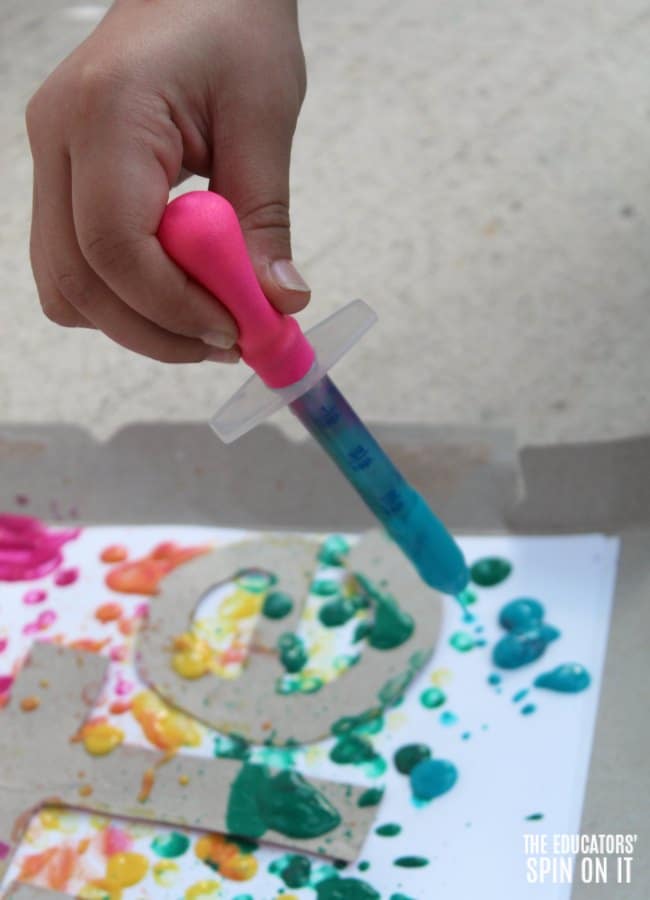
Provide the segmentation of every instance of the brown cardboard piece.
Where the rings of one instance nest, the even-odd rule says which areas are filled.
[[[431,656],[439,628],[441,612],[440,595],[425,585],[399,549],[378,531],[367,532],[351,551],[347,569],[379,582],[398,600],[400,609],[415,621],[414,632],[404,643],[388,651],[365,646],[359,662],[314,694],[277,692],[276,683],[284,673],[276,648],[279,635],[296,630],[301,616],[301,609],[317,566],[318,544],[294,537],[240,542],[190,561],[167,577],[150,611],[149,620],[138,639],[139,673],[166,701],[223,733],[235,733],[250,741],[280,744],[292,741],[307,743],[328,736],[335,720],[383,707],[380,693],[386,682],[403,676],[407,683]],[[209,673],[198,679],[183,678],[170,665],[174,638],[188,630],[195,607],[212,585],[224,582],[239,571],[258,568],[278,576],[278,589],[288,593],[294,600],[293,611],[279,622],[260,616],[243,674],[235,680],[224,680]]]
[[[210,831],[227,832],[226,818],[231,786],[243,764],[239,760],[201,758],[179,754],[170,758],[146,749],[122,746],[103,756],[91,756],[80,741],[74,739],[102,689],[109,661],[96,654],[37,642],[14,683],[10,703],[3,711],[0,737],[0,841],[4,850],[0,865],[0,879],[4,873],[32,813],[47,804],[79,808],[120,817],[133,818]],[[264,835],[265,841],[287,847],[348,860],[356,858],[376,810],[357,805],[364,788],[312,778],[305,780],[334,806],[342,820],[335,828],[318,837],[299,839],[269,829]],[[152,788],[146,797],[140,794],[149,777]],[[43,765],[43,747],[47,745],[47,765]]]

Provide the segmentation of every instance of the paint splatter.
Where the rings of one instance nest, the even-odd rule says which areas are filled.
[[[183,855],[188,849],[190,842],[189,838],[185,835],[174,831],[155,837],[151,844],[152,850],[159,856],[168,859],[173,859]]]
[[[119,603],[113,602],[107,602],[100,605],[95,611],[95,618],[103,624],[119,620],[123,614],[123,608]]]
[[[246,852],[256,845],[250,844],[243,850],[241,843],[220,834],[213,833],[200,837],[195,845],[195,853],[198,858],[225,878],[234,881],[246,881],[252,879],[258,873],[258,863],[252,852]]]
[[[65,544],[77,538],[81,529],[50,530],[36,518],[10,514],[0,514],[0,581],[26,581],[40,578],[56,569],[63,561],[62,549]]]
[[[362,793],[359,797],[357,803],[358,807],[366,807],[378,805],[382,800],[384,792],[384,788],[369,788]]]
[[[458,715],[448,709],[440,714],[439,719],[440,724],[447,727],[455,725],[458,721]]]
[[[54,577],[54,581],[57,586],[68,586],[73,584],[79,579],[79,572],[78,568],[69,568],[67,569],[63,569],[56,573]]]
[[[106,547],[100,554],[100,560],[105,563],[109,563],[113,564],[126,560],[128,556],[128,551],[126,547],[118,544],[114,544]]]
[[[173,652],[171,662],[172,667],[181,677],[192,680],[202,677],[212,669],[214,653],[207,641],[192,632],[186,632],[175,637],[172,646]]]
[[[399,646],[410,638],[414,630],[415,625],[412,617],[401,609],[395,598],[387,592],[382,591],[363,575],[355,573],[355,579],[361,590],[371,602],[374,610],[374,618],[365,637],[369,645],[376,649],[389,650]]]
[[[139,559],[118,564],[107,573],[105,580],[108,587],[120,593],[131,594],[155,595],[163,578],[177,567],[190,560],[211,550],[210,546],[199,546],[182,548],[171,542],[165,542],[158,545],[147,555]]]
[[[535,704],[530,703],[523,706],[520,711],[522,715],[527,716],[533,714],[537,708]]]
[[[82,741],[87,752],[95,756],[103,756],[113,751],[123,742],[125,735],[121,729],[111,723],[106,718],[100,717],[88,721],[83,725],[78,734],[74,739]]]
[[[184,895],[184,900],[217,900],[221,892],[221,886],[220,882],[213,880],[202,880],[187,888]]]
[[[317,557],[318,561],[329,566],[339,567],[345,565],[345,559],[349,553],[350,549],[348,541],[342,535],[334,534],[325,539],[320,548]]]
[[[184,746],[196,747],[200,745],[202,738],[202,732],[197,722],[192,718],[181,713],[164,703],[157,694],[151,691],[144,691],[137,694],[132,700],[132,710],[134,715],[147,739],[154,745],[163,750],[177,750]]]
[[[395,753],[393,759],[395,767],[401,774],[408,775],[414,767],[424,760],[428,760],[431,756],[431,750],[427,745],[416,743],[401,746]]]
[[[558,666],[552,670],[538,676],[533,683],[537,687],[563,693],[576,693],[585,690],[591,683],[590,673],[579,663],[567,663]]]
[[[319,621],[327,628],[332,628],[339,627],[346,623],[356,615],[357,607],[355,603],[351,598],[344,597],[340,597],[330,601],[321,607],[318,614]]]
[[[384,837],[394,837],[400,834],[403,828],[397,823],[386,823],[386,824],[379,826],[375,829],[375,833],[379,836]]]
[[[332,830],[340,824],[341,816],[325,796],[303,778],[299,773],[286,770],[273,775],[267,767],[244,762],[230,789],[226,819],[229,832],[253,838],[262,837],[267,830],[271,829],[290,837],[306,838],[319,836]]]
[[[476,641],[471,635],[466,632],[459,631],[452,634],[449,640],[449,644],[455,649],[460,652],[468,652],[476,646]]]
[[[541,813],[533,813],[525,817],[526,822],[527,821],[538,821],[543,819],[544,815]]]
[[[351,878],[340,879],[337,875],[322,881],[316,885],[317,900],[380,900],[380,894],[366,882],[359,879]]]
[[[263,615],[269,619],[278,620],[284,618],[292,611],[294,603],[290,595],[284,592],[278,591],[268,593],[263,603],[262,610]]]
[[[288,888],[301,888],[309,885],[311,876],[311,861],[307,857],[296,854],[287,854],[274,861],[269,865],[268,871],[278,876]]]
[[[27,591],[23,597],[23,603],[26,605],[36,605],[44,602],[47,598],[47,592],[39,589],[36,589]]]
[[[456,784],[458,777],[458,772],[454,764],[446,760],[432,759],[423,759],[412,768],[409,774],[410,783],[413,794],[417,799],[428,801],[449,791]]]
[[[33,696],[28,696],[22,699],[20,703],[20,707],[23,712],[31,712],[37,710],[40,706],[40,700],[38,696],[32,695]]]
[[[483,587],[493,587],[502,583],[510,574],[512,570],[512,566],[507,560],[497,557],[487,557],[478,560],[471,566],[470,571],[471,580],[477,585]]]
[[[427,866],[429,864],[429,860],[423,857],[417,856],[403,856],[394,860],[393,864],[396,866],[406,868],[419,868]]]
[[[302,640],[297,634],[287,632],[279,637],[277,645],[280,660],[286,671],[292,673],[298,672],[306,665],[308,657],[306,649]]]
[[[420,694],[420,702],[426,709],[435,709],[444,704],[446,700],[446,696],[442,690],[438,687],[434,686],[426,689]]]
[[[536,660],[544,653],[549,643],[558,638],[560,633],[556,628],[544,623],[544,608],[539,601],[528,598],[520,598],[507,604],[502,608],[499,618],[499,624],[509,632],[500,639],[493,649],[493,662],[501,668],[512,669],[520,667]]]

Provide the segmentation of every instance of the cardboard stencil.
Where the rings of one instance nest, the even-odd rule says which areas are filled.
[[[344,716],[354,716],[385,705],[380,696],[383,685],[402,676],[407,684],[431,655],[440,624],[440,597],[424,583],[398,548],[378,531],[366,533],[352,549],[346,568],[350,573],[361,572],[399,600],[399,608],[413,619],[415,627],[411,636],[397,647],[384,651],[365,645],[359,662],[313,694],[297,693],[279,694],[276,686],[284,671],[278,656],[277,643],[281,634],[295,631],[302,615],[302,606],[316,568],[317,544],[289,537],[273,541],[244,541],[196,558],[168,576],[160,590],[138,642],[140,675],[168,702],[221,732],[236,734],[258,743],[312,742],[329,735],[333,723]],[[175,638],[190,628],[192,613],[210,587],[250,568],[274,573],[279,579],[277,587],[295,600],[291,613],[278,621],[260,615],[243,674],[231,681],[208,674],[198,679],[187,679],[176,673],[169,663]]]
[[[179,755],[171,757],[140,748],[124,746],[102,756],[92,756],[75,737],[100,693],[109,661],[95,654],[37,642],[14,683],[10,704],[2,712],[2,731],[0,735],[0,838],[0,879],[5,871],[32,813],[44,805],[64,806],[212,831],[228,831],[226,820],[231,787],[243,764],[237,760],[217,759],[211,760]],[[308,783],[332,805],[340,815],[340,824],[321,836],[301,840],[269,829],[263,838],[278,845],[307,850],[343,859],[354,859],[375,813],[357,803],[364,789],[348,784],[312,779]],[[43,747],[47,747],[47,762],[44,766]]]

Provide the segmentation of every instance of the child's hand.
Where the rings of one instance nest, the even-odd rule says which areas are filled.
[[[26,121],[35,165],[31,257],[41,303],[48,318],[61,325],[96,327],[125,347],[165,362],[237,361],[237,327],[229,312],[169,261],[155,235],[171,189],[184,169],[211,178],[210,187],[227,197],[238,212],[253,262],[264,292],[281,312],[296,312],[308,303],[309,289],[292,266],[289,225],[289,163],[292,138],[305,90],[305,69],[293,0],[117,0],[96,30],[54,72],[31,99]]]

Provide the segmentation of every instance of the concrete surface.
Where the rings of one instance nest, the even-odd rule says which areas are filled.
[[[352,296],[363,296],[380,312],[380,324],[338,369],[337,379],[365,417],[390,422],[457,423],[513,426],[522,442],[598,439],[648,431],[650,370],[650,166],[650,5],[646,0],[505,2],[411,0],[401,3],[360,0],[327,5],[304,0],[300,8],[311,82],[295,145],[293,176],[294,253],[315,292],[305,322],[315,322]],[[0,270],[3,296],[0,305],[0,421],[74,421],[103,436],[131,420],[206,418],[244,377],[243,367],[167,367],[127,354],[99,335],[58,329],[41,317],[26,257],[32,171],[23,126],[24,103],[52,67],[86,34],[102,10],[96,6],[67,6],[60,0],[4,0],[0,14],[2,92]]]

